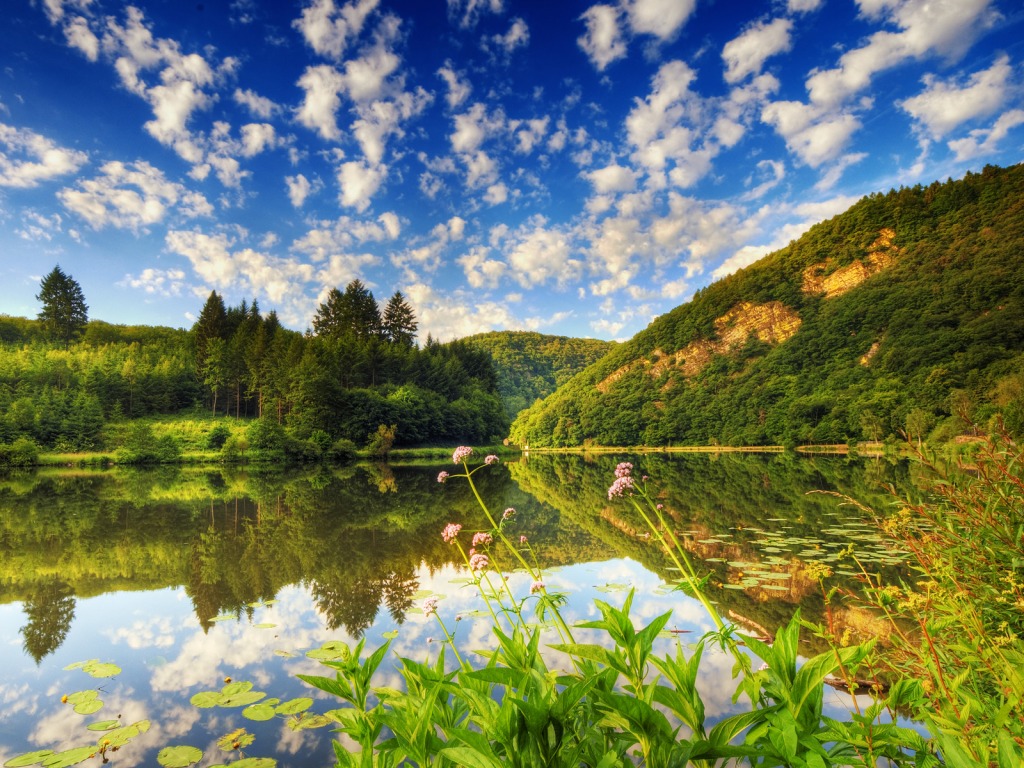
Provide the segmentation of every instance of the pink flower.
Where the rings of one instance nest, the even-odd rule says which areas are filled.
[[[499,458],[497,455],[492,454],[485,456],[485,464],[490,465],[498,462]]]
[[[611,486],[608,491],[608,498],[610,500],[617,496],[622,496],[627,489],[632,489],[633,485],[633,478],[627,474],[618,477]]]
[[[437,613],[436,612],[438,601],[436,597],[429,597],[424,600],[422,608],[424,615],[428,617]]]
[[[464,446],[459,446],[453,453],[453,463],[458,464],[463,462],[471,455],[473,451],[472,447]]]
[[[660,503],[656,505],[656,509],[659,510],[659,511],[664,509],[664,505]]]
[[[490,545],[493,539],[490,533],[483,532],[479,532],[473,535],[472,544],[473,547]]]
[[[542,581],[534,581],[531,585],[530,589],[531,593],[536,593],[540,592],[545,589],[546,584]]]
[[[515,508],[510,507],[505,509],[502,516],[502,520],[507,520],[514,516],[516,512]]]
[[[632,463],[628,462],[620,462],[615,469],[615,476],[620,479],[631,475],[633,467]]]
[[[528,539],[525,535],[521,535],[520,538],[520,543],[521,545],[525,545],[528,543]]]
[[[449,543],[455,540],[462,528],[460,524],[449,523],[444,529],[442,533],[442,537],[445,542]]]
[[[473,571],[482,571],[487,569],[489,565],[489,559],[485,554],[477,553],[470,558],[470,566]]]
[[[437,478],[437,483],[444,483],[448,478],[450,474],[446,471],[441,471]]]

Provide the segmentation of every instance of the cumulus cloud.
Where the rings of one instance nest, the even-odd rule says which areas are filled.
[[[293,22],[293,27],[301,32],[308,45],[318,54],[336,61],[340,61],[351,40],[358,37],[365,23],[367,16],[379,5],[379,0],[355,0],[339,7],[333,0],[313,0],[303,11],[301,16]]]
[[[966,85],[960,85],[956,79],[942,81],[930,74],[924,78],[925,90],[916,96],[898,102],[899,106],[911,115],[935,139],[941,138],[964,122],[994,114],[1002,105],[1007,94],[1008,82],[1013,72],[1007,55],[998,58],[990,68],[973,73],[969,78]]]
[[[466,281],[473,289],[492,289],[497,287],[507,271],[507,265],[499,259],[490,258],[490,249],[484,246],[477,246],[457,259],[457,263],[462,267]]]
[[[627,48],[621,27],[620,10],[613,6],[600,4],[589,7],[581,17],[586,27],[585,33],[576,41],[599,71],[604,71],[608,65],[626,55]]]
[[[759,73],[767,59],[777,54],[789,51],[792,45],[790,36],[793,24],[789,19],[779,18],[767,23],[763,22],[753,25],[725,45],[722,52],[722,58],[726,66],[724,77],[727,83],[736,83],[750,75]]]
[[[297,84],[305,93],[302,104],[296,109],[296,118],[299,123],[319,133],[322,138],[329,140],[336,140],[340,138],[340,133],[337,123],[336,115],[340,105],[340,94],[345,82],[340,72],[330,65],[321,64],[307,67]]]
[[[757,163],[755,173],[748,177],[746,183],[748,187],[758,179],[762,180],[751,188],[743,195],[743,200],[756,200],[778,185],[785,176],[785,167],[783,162],[774,160],[762,160]]]
[[[625,3],[626,12],[632,29],[635,33],[652,35],[662,40],[672,40],[692,14],[696,5],[695,0],[632,0]]]
[[[542,284],[553,283],[562,288],[582,274],[583,262],[573,256],[573,249],[566,233],[556,228],[547,227],[542,221],[532,225],[526,225],[511,238],[506,250],[506,258],[512,278],[524,288],[534,287]]]
[[[234,101],[239,104],[246,107],[253,116],[266,120],[280,113],[281,107],[268,98],[262,96],[250,89],[242,89],[236,88],[233,94]]]
[[[504,10],[504,0],[447,0],[449,18],[458,21],[459,25],[464,28],[475,26],[480,16],[484,13],[501,14]]]
[[[516,49],[528,45],[530,37],[528,26],[523,19],[518,17],[513,20],[508,31],[503,35],[495,35],[491,37],[491,41],[503,55],[508,56],[512,54]]]
[[[285,178],[286,185],[289,199],[293,206],[297,208],[301,208],[307,198],[315,188],[306,176],[300,173],[293,176],[289,176]]]
[[[471,91],[471,87],[469,83],[464,80],[462,76],[453,69],[450,60],[436,72],[446,83],[448,90],[446,97],[446,101],[450,109],[456,109],[467,99]]]
[[[55,142],[31,130],[0,123],[0,187],[33,188],[45,181],[70,173],[74,173],[87,162],[87,153],[58,146]]]
[[[966,161],[991,154],[996,151],[998,143],[1004,139],[1012,129],[1024,123],[1024,110],[1018,109],[1012,109],[1001,115],[990,128],[973,130],[966,138],[955,140],[948,142],[948,146],[955,154],[957,161]]]
[[[909,59],[922,59],[928,56],[939,56],[949,61],[956,61],[966,52],[982,32],[992,26],[999,17],[990,0],[862,0],[859,7],[867,20],[896,27],[899,31],[882,30],[872,34],[865,45],[848,51],[841,56],[837,67],[812,73],[806,83],[811,102],[822,105],[837,105],[868,86],[874,75]]]
[[[596,193],[600,195],[606,194],[632,191],[636,186],[636,177],[633,171],[629,168],[614,163],[603,168],[584,174],[593,186]]]
[[[22,239],[30,241],[51,241],[55,234],[62,232],[62,217],[56,213],[50,216],[43,215],[33,210],[26,210],[21,215],[20,227],[15,229],[15,233]]]
[[[70,46],[77,49],[91,62],[96,62],[99,56],[100,46],[100,41],[90,28],[88,22],[84,17],[76,16],[67,23],[64,28],[65,38]]]
[[[343,207],[351,207],[361,212],[367,209],[373,196],[379,189],[387,175],[387,167],[383,165],[374,165],[359,161],[351,161],[342,164],[338,170],[338,180],[340,189],[339,202]]]
[[[182,269],[170,269],[164,270],[152,268],[146,268],[137,275],[126,275],[120,284],[124,286],[143,291],[143,293],[168,297],[181,295],[187,290],[186,275]]]
[[[817,168],[837,158],[849,142],[852,135],[861,125],[859,119],[849,112],[829,110],[815,105],[792,101],[781,101],[767,104],[762,111],[762,120],[773,126],[786,142],[788,149],[805,164],[813,168]]]
[[[167,180],[161,171],[143,160],[127,164],[115,161],[102,165],[100,176],[79,181],[75,188],[64,188],[56,194],[64,206],[86,220],[94,230],[110,226],[138,231],[171,217],[193,218],[212,215],[214,209],[202,194],[189,190],[180,184]]]

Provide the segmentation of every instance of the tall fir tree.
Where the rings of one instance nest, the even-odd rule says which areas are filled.
[[[65,274],[58,265],[41,281],[40,292],[36,297],[43,305],[38,317],[50,338],[61,341],[66,349],[72,340],[82,332],[88,321],[88,310],[81,287],[71,276]]]
[[[382,320],[382,333],[387,340],[393,343],[409,347],[413,346],[418,325],[414,312],[400,291],[396,291],[386,305]]]

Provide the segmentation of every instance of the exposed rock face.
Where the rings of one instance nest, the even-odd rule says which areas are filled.
[[[768,344],[779,344],[794,335],[800,326],[801,320],[797,313],[780,302],[774,301],[761,304],[742,302],[715,321],[716,340],[696,340],[672,354],[667,354],[660,349],[654,349],[650,359],[636,360],[614,371],[597,385],[597,389],[606,394],[613,384],[629,372],[642,366],[650,376],[656,378],[670,370],[677,370],[685,377],[695,376],[717,355],[726,353],[745,344],[751,335]]]
[[[902,250],[892,242],[896,233],[891,229],[885,228],[880,231],[879,236],[871,246],[865,258],[843,267],[834,268],[835,261],[830,259],[822,263],[812,265],[803,271],[802,290],[806,293],[824,293],[827,299],[840,295],[852,289],[871,276],[880,272],[892,264]]]

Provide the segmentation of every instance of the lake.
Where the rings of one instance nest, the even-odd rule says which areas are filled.
[[[457,471],[450,463],[406,465],[364,464],[302,472],[223,468],[129,471],[45,470],[0,479],[0,766],[25,752],[72,750],[56,765],[73,765],[107,732],[131,741],[107,757],[118,766],[155,765],[157,750],[168,745],[191,745],[203,751],[202,767],[227,762],[240,754],[220,739],[242,727],[255,738],[243,754],[275,757],[281,767],[333,765],[332,734],[314,717],[339,705],[301,682],[294,675],[330,673],[314,658],[326,643],[366,641],[367,652],[393,637],[391,652],[417,659],[435,658],[440,627],[419,609],[426,595],[438,596],[440,617],[455,630],[460,651],[494,647],[478,594],[463,583],[467,574],[458,551],[440,538],[447,522],[461,523],[465,539],[488,526],[464,478],[437,483],[439,470]],[[701,573],[710,573],[709,593],[723,614],[743,629],[775,629],[798,609],[811,621],[823,621],[823,598],[806,565],[821,560],[851,579],[855,571],[841,553],[851,545],[868,566],[896,574],[900,558],[886,550],[870,523],[843,495],[883,513],[895,500],[884,486],[911,491],[912,478],[905,462],[786,454],[613,454],[592,456],[540,455],[481,468],[472,478],[492,512],[515,508],[511,534],[528,538],[549,587],[570,594],[564,614],[571,623],[596,617],[595,599],[619,605],[634,588],[633,618],[641,624],[671,609],[665,643],[690,642],[714,627],[698,603],[665,586],[673,571],[626,500],[607,500],[617,461],[630,460],[648,477]],[[263,721],[244,717],[242,707],[195,707],[190,701],[205,691],[210,699],[242,681],[283,702],[310,696],[315,702],[300,718],[279,714]],[[730,659],[710,654],[702,670],[701,687],[711,720],[737,710],[731,699]],[[875,633],[872,616],[847,610],[834,619],[854,631]],[[829,689],[828,705],[837,713],[850,705],[849,697]],[[398,688],[401,679],[386,661],[378,683]],[[530,592],[526,575],[510,577],[518,594]],[[823,650],[808,637],[807,653]]]

